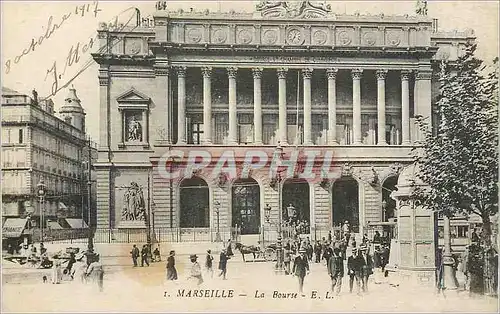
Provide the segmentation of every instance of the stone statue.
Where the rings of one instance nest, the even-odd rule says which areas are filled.
[[[258,11],[265,10],[273,8],[280,6],[286,6],[286,1],[260,1],[260,3],[256,5],[256,8]]]
[[[166,10],[167,8],[167,1],[157,1],[155,6],[156,10]]]
[[[142,127],[140,123],[135,116],[134,116],[130,122],[128,128],[129,128],[128,141],[142,141]]]
[[[145,216],[145,203],[142,188],[135,182],[131,182],[129,187],[124,196],[124,203],[122,211],[122,220],[144,220]]]
[[[427,10],[428,12],[427,5],[427,0],[417,0],[416,9],[416,14],[419,15],[427,16]]]
[[[33,103],[34,105],[38,105],[38,94],[36,90],[34,88],[32,91],[33,99]]]

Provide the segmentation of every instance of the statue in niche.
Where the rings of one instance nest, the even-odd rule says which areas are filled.
[[[144,220],[145,216],[145,204],[143,192],[141,187],[135,182],[131,182],[124,196],[124,203],[122,211],[122,220],[130,221],[139,220],[137,221]]]
[[[142,141],[142,126],[135,115],[134,115],[128,124],[128,141]]]

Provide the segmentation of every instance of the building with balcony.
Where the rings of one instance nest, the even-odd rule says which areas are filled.
[[[87,217],[87,182],[84,162],[88,162],[88,141],[85,134],[85,114],[75,90],[71,88],[60,111],[61,119],[55,115],[53,100],[39,100],[35,91],[31,97],[3,87],[1,108],[2,112],[2,217],[4,221],[18,219],[26,221],[26,217],[30,216],[32,226],[41,226],[41,209],[44,213],[44,227],[57,227],[58,222],[65,226],[64,218],[73,218],[66,227],[86,227]],[[45,185],[46,191],[43,206],[38,196],[38,185],[42,180]],[[94,146],[94,156],[97,150]]]
[[[270,220],[277,220],[280,207],[284,219],[289,220],[288,206],[295,209],[294,218],[303,222],[313,239],[346,221],[360,234],[371,223],[389,222],[394,216],[395,201],[390,197],[402,169],[412,160],[410,151],[420,136],[414,120],[417,115],[433,120],[432,111],[438,89],[436,77],[437,63],[442,59],[456,59],[465,43],[475,39],[472,30],[447,33],[439,31],[437,21],[424,15],[409,16],[357,15],[335,14],[327,5],[312,1],[297,1],[298,6],[283,2],[262,2],[254,12],[213,12],[157,10],[152,20],[137,19],[137,25],[100,25],[98,32],[100,51],[92,56],[99,65],[100,103],[100,131],[97,173],[97,227],[114,229],[144,227],[129,216],[131,195],[140,192],[144,201],[132,209],[147,212],[154,210],[154,224],[159,228],[177,228],[191,232],[210,232],[219,226],[226,228],[239,227],[242,234],[259,234],[267,223],[264,208],[271,206]],[[298,166],[287,174],[269,176],[269,163],[257,169],[244,160],[248,151],[259,151],[270,159],[278,152],[284,161],[297,158]],[[207,150],[213,159],[206,167],[171,179],[165,177],[160,169],[184,169],[189,161],[188,155],[195,150]],[[311,179],[302,175],[311,155],[315,156],[312,172],[319,174],[325,161],[332,161],[329,178]],[[215,172],[217,160],[226,154],[234,155],[236,172]],[[177,158],[161,158],[175,151]]]

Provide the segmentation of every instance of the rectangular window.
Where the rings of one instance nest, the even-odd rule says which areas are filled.
[[[19,129],[19,143],[22,144],[23,142],[23,129]]]
[[[467,238],[468,236],[468,226],[458,226],[458,237],[461,238]]]

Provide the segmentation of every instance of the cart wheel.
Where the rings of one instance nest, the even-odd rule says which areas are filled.
[[[272,248],[266,248],[265,252],[265,256],[264,256],[266,261],[272,261],[276,260],[276,251]]]

